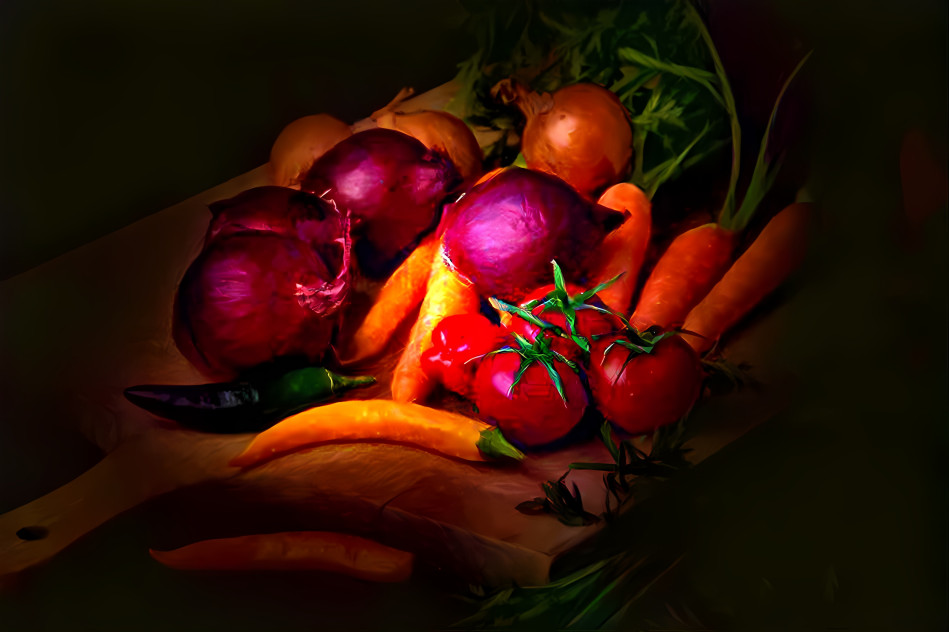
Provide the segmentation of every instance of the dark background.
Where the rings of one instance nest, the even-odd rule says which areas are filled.
[[[738,94],[754,94],[759,83],[773,87],[799,51],[816,50],[806,76],[812,92],[808,191],[821,202],[825,225],[791,316],[797,325],[778,358],[803,375],[804,389],[793,410],[726,450],[678,487],[656,519],[690,524],[683,542],[694,553],[680,570],[674,590],[728,628],[942,630],[946,621],[947,475],[946,208],[913,224],[904,216],[898,152],[907,130],[920,130],[938,167],[945,173],[947,126],[947,10],[945,2],[723,0],[712,4],[713,28]],[[1,0],[0,5],[0,279],[15,274],[266,162],[272,141],[286,122],[321,110],[352,121],[383,105],[405,84],[424,90],[453,77],[456,63],[471,53],[460,3],[448,0],[314,2],[54,1]],[[253,596],[238,580],[185,579],[155,568],[143,553],[143,515],[134,512],[78,544],[1,605],[15,629],[355,629],[392,628],[383,613],[412,618],[414,630],[446,625],[468,607],[432,589],[368,587],[344,580],[311,584],[298,577],[253,583]],[[3,511],[69,480],[96,461],[89,445],[63,446],[25,445],[20,462],[3,463]],[[769,97],[743,106],[768,110]],[[381,612],[366,612],[365,601],[380,604]]]

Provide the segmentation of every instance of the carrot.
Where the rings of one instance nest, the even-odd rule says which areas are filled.
[[[705,295],[722,276],[731,262],[735,238],[734,231],[725,230],[719,224],[711,223],[694,228],[679,235],[669,246],[657,262],[645,284],[635,310],[630,319],[630,324],[639,331],[656,326],[666,331],[681,326],[687,314]]]
[[[360,579],[379,582],[398,582],[407,580],[411,574],[415,555],[358,536],[333,532],[299,531],[249,535],[200,541],[169,551],[150,550],[150,555],[163,565],[180,570],[253,570],[306,571],[310,570],[334,572]]]
[[[697,227],[679,235],[662,255],[645,283],[637,306],[630,319],[631,325],[639,331],[654,326],[667,330],[681,326],[689,312],[698,304],[725,273],[730,265],[738,235],[748,224],[757,208],[774,181],[776,173],[766,156],[769,135],[777,114],[778,107],[791,81],[809,57],[809,53],[799,62],[781,88],[774,105],[760,145],[755,167],[741,205],[736,207],[736,193],[741,146],[740,129],[733,96],[716,50],[700,18],[693,12],[703,38],[708,44],[722,91],[721,95],[730,116],[732,135],[732,167],[728,190],[717,222]]]
[[[350,345],[351,354],[344,360],[348,364],[357,363],[380,355],[385,349],[397,329],[418,307],[425,295],[428,279],[439,244],[437,238],[431,235],[421,242],[402,264],[393,272],[380,291],[374,304],[358,329],[353,335]]]
[[[307,410],[284,420],[257,435],[242,453],[230,461],[230,466],[243,467],[252,466],[264,460],[302,448],[330,442],[365,441],[405,443],[432,450],[451,457],[469,461],[485,461],[492,457],[505,456],[517,459],[524,456],[504,440],[497,429],[480,421],[459,414],[415,404],[378,399],[343,401]]]
[[[800,265],[804,255],[811,212],[811,204],[795,203],[785,208],[770,221],[750,246],[735,262],[722,278],[699,304],[689,312],[682,329],[699,335],[689,335],[683,337],[697,352],[703,353],[712,347],[719,337],[741,319],[761,300],[775,289]]]
[[[619,183],[607,189],[598,200],[599,205],[618,211],[627,211],[629,215],[622,225],[607,235],[594,255],[589,267],[592,285],[597,285],[622,274],[619,279],[606,288],[598,292],[598,296],[607,306],[626,314],[636,288],[639,274],[651,234],[651,201],[643,190],[631,183]]]
[[[463,280],[445,261],[441,247],[433,258],[425,295],[417,320],[411,331],[410,340],[394,369],[391,386],[393,400],[403,402],[423,401],[434,389],[435,383],[422,369],[420,361],[422,354],[430,348],[432,332],[441,320],[450,315],[478,312],[480,304],[478,295],[471,285]]]

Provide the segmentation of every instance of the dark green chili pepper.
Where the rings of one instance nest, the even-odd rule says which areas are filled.
[[[267,428],[286,417],[334,398],[349,390],[374,384],[375,378],[366,376],[352,377],[343,376],[321,367],[308,367],[289,371],[280,375],[232,382],[192,385],[141,385],[124,389],[125,397],[132,403],[156,415],[202,431],[220,433],[256,432]]]

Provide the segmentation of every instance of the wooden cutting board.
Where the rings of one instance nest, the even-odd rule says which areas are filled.
[[[605,448],[596,440],[556,452],[531,456],[520,465],[476,465],[452,460],[412,446],[359,443],[328,446],[289,455],[245,471],[226,465],[250,441],[251,435],[206,435],[168,425],[127,403],[120,393],[127,386],[144,383],[198,383],[207,381],[181,357],[170,338],[171,307],[177,282],[199,249],[209,219],[208,204],[270,181],[266,165],[0,284],[0,353],[6,365],[19,367],[18,376],[2,385],[1,400],[20,416],[9,423],[51,423],[48,418],[23,419],[26,400],[46,391],[66,417],[52,423],[78,428],[107,453],[100,463],[67,485],[0,517],[0,575],[16,573],[46,561],[101,524],[150,499],[173,492],[232,508],[231,522],[212,527],[230,535],[259,529],[315,529],[354,532],[418,554],[418,560],[463,581],[488,586],[544,584],[556,557],[592,536],[601,526],[567,527],[550,516],[528,516],[514,509],[518,503],[542,495],[540,484],[562,475],[573,461],[609,461]],[[779,312],[759,321],[728,349],[733,361],[749,360],[757,366],[756,375],[770,387],[731,394],[700,406],[696,413],[699,434],[690,444],[693,462],[699,462],[784,407],[790,384],[780,371],[762,362],[781,322]],[[571,473],[592,513],[602,512],[604,493],[599,473]],[[447,84],[405,103],[404,109],[442,107],[455,89]],[[493,139],[481,133],[482,144]]]

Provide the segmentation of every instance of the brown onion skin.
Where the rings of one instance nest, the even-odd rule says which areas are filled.
[[[528,119],[522,136],[522,150],[528,167],[559,176],[587,197],[595,197],[600,190],[624,180],[630,169],[632,157],[632,132],[628,112],[613,92],[596,84],[580,83],[561,88],[551,95],[551,101],[539,100],[535,103],[520,104]]]
[[[576,277],[582,266],[582,259],[599,243],[606,231],[596,215],[604,214],[610,222],[613,217],[607,209],[598,208],[558,177],[532,170],[512,167],[504,170],[473,188],[456,203],[447,208],[442,231],[446,256],[461,274],[473,282],[482,296],[494,296],[507,300],[518,300],[534,289],[551,281],[551,261],[556,260],[568,278]]]
[[[299,187],[300,179],[312,166],[316,160],[339,142],[352,135],[351,127],[342,121],[328,114],[316,114],[303,117],[288,124],[280,133],[272,146],[269,165],[273,184],[278,186]]]
[[[464,181],[470,183],[482,175],[483,151],[471,130],[463,121],[447,112],[430,110],[423,110],[415,112],[405,113],[393,111],[386,111],[377,115],[374,120],[380,128],[391,129],[405,133],[417,139],[430,149],[444,156],[451,161]]]
[[[393,259],[415,244],[420,235],[433,227],[442,201],[460,182],[460,177],[452,164],[438,153],[428,149],[418,140],[398,131],[377,128],[360,132],[341,142],[315,162],[301,182],[301,189],[335,202],[340,209],[351,214],[356,240],[361,252],[377,256],[383,261]]]
[[[179,349],[202,373],[215,380],[231,380],[244,372],[283,357],[301,357],[311,362],[319,361],[330,345],[336,322],[329,314],[319,315],[307,305],[306,290],[321,287],[334,278],[323,262],[303,241],[268,232],[245,232],[215,239],[191,264],[180,283],[174,306],[173,337]]]

